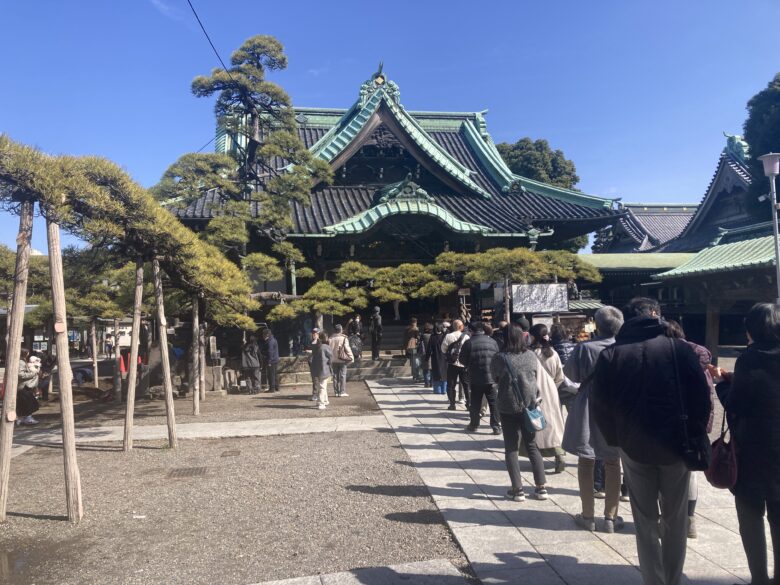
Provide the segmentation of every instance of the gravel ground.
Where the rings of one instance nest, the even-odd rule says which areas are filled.
[[[0,525],[0,584],[105,584],[200,583],[241,584],[440,558],[450,559],[465,572],[469,567],[417,474],[392,433],[370,432],[236,439],[181,441],[177,452],[162,448],[161,443],[143,444],[129,454],[94,446],[78,450],[86,514],[80,525],[71,526],[64,517],[64,490],[60,450],[37,448],[13,461],[8,523]],[[204,477],[169,478],[172,469],[205,468]]]
[[[349,397],[335,398],[329,384],[330,406],[325,411],[318,411],[311,400],[311,386],[283,387],[279,393],[263,393],[251,396],[245,394],[233,395],[210,395],[200,404],[201,416],[192,416],[192,397],[175,399],[176,420],[180,423],[197,422],[215,422],[287,418],[333,416],[355,416],[369,414],[379,414],[379,409],[364,382],[357,381],[347,383]],[[102,403],[89,400],[76,402],[74,409],[77,427],[124,425],[125,403]],[[134,425],[166,424],[164,400],[143,400],[136,401]],[[43,403],[42,408],[34,415],[42,428],[59,427],[59,402]]]

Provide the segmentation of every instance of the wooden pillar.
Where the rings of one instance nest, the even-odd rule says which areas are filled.
[[[504,320],[508,323],[512,322],[511,307],[511,301],[510,280],[508,276],[505,276],[504,281]]]
[[[14,426],[16,418],[16,396],[18,385],[18,373],[21,347],[20,342],[23,328],[27,290],[33,218],[33,202],[28,200],[21,203],[14,282],[14,289],[8,328],[8,340],[6,353],[5,390],[2,417],[0,421],[0,522],[5,522],[9,488],[10,460]]]
[[[170,448],[177,448],[178,445],[177,441],[171,373],[168,348],[167,331],[167,322],[165,316],[164,299],[160,269],[159,260],[156,258],[153,259],[153,274],[155,293],[159,339],[161,355],[163,384],[164,386],[169,445]]]
[[[97,331],[97,318],[93,317],[90,322],[90,331],[92,352],[93,382],[95,387],[99,389],[99,371],[98,354]]]
[[[199,383],[200,397],[201,401],[205,399],[206,395],[206,332],[205,323],[200,325],[198,333],[199,370],[198,374],[199,378]],[[212,387],[212,391],[217,388]]]
[[[123,445],[124,451],[130,451],[133,447],[133,440],[132,436],[134,417],[134,408],[138,367],[139,346],[141,323],[141,313],[143,298],[144,264],[142,256],[138,256],[136,260],[136,274],[134,296],[133,319],[131,337],[131,348],[128,367],[126,408]]]
[[[712,355],[712,361],[716,366],[718,362],[719,329],[720,327],[720,305],[716,302],[712,300],[708,300],[706,310],[705,346],[709,349]]]
[[[57,362],[59,374],[59,398],[62,421],[62,435],[67,509],[70,522],[77,522],[83,517],[83,510],[80,477],[77,461],[72,389],[72,376],[69,358],[69,348],[67,330],[66,299],[65,298],[59,224],[47,219],[47,234],[54,320],[54,332],[56,343]]]
[[[199,314],[199,301],[198,292],[192,294],[192,320],[191,327],[192,337],[190,349],[189,385],[193,400],[193,415],[200,415],[200,367],[199,363],[200,347],[199,339],[200,337]]]
[[[121,361],[121,355],[119,343],[119,319],[115,318],[113,322],[114,352],[114,361],[113,384],[114,400],[121,401],[121,394],[122,384],[121,369],[120,365]]]

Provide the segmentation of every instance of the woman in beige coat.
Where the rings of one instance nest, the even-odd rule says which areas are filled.
[[[530,329],[531,345],[543,367],[537,371],[538,383],[542,399],[541,407],[548,424],[547,428],[542,432],[538,434],[537,443],[544,457],[555,457],[555,472],[560,473],[565,470],[564,451],[561,447],[564,428],[564,423],[558,390],[565,380],[560,358],[551,343],[547,326],[543,324],[536,324]]]

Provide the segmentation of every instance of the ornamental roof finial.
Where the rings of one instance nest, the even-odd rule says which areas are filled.
[[[749,150],[748,144],[741,135],[733,135],[723,132],[724,135],[727,139],[727,143],[724,149],[725,152],[733,157],[740,162],[744,164],[747,158]]]

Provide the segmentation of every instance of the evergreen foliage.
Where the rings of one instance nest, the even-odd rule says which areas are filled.
[[[765,88],[752,97],[747,104],[748,116],[744,124],[744,138],[749,147],[749,154],[748,167],[754,179],[750,189],[758,196],[767,192],[767,183],[764,179],[763,165],[758,157],[771,152],[780,152],[780,72],[774,76]]]
[[[512,144],[506,143],[497,144],[497,149],[512,172],[523,177],[549,184],[569,189],[573,189],[579,180],[574,163],[566,157],[561,149],[552,150],[547,140],[541,139],[535,140],[525,137]]]

